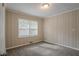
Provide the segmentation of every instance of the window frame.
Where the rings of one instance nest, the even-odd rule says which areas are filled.
[[[38,31],[39,27],[38,22],[34,20],[30,20],[19,18],[18,21],[18,38],[26,38],[31,37],[35,37],[39,35],[38,33],[39,29]],[[27,20],[29,23],[29,28],[27,29],[22,29],[25,30],[29,30],[29,32],[28,37],[27,35],[22,37],[23,36],[19,36],[19,29],[20,31],[19,26],[19,20]],[[35,29],[31,29],[30,27],[31,25],[30,24],[32,21],[37,23],[37,28]],[[37,30],[37,34],[33,35],[30,34],[30,32],[33,30]]]

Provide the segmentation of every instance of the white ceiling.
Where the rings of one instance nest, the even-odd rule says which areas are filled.
[[[52,16],[60,13],[66,11],[75,9],[79,9],[79,3],[50,3],[50,7],[47,9],[42,9],[41,7],[41,3],[8,3],[6,4],[7,8],[19,11],[24,12],[28,14],[30,14],[36,16],[43,17]]]

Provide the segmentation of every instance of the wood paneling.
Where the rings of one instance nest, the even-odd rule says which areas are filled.
[[[79,10],[74,10],[76,11],[73,11],[66,13],[55,16],[50,17],[46,19],[45,18],[44,27],[44,31],[45,29],[44,36],[45,34],[44,38],[45,36],[45,41],[52,43],[58,44],[69,47],[79,49]]]
[[[30,44],[31,40],[33,43],[38,42],[43,40],[43,19],[38,17],[25,14],[18,12],[18,13],[12,10],[6,10],[6,48],[10,48],[22,45],[26,45]],[[39,25],[38,24],[39,27],[38,32],[38,36],[34,37],[20,38],[18,38],[18,24],[17,26],[18,22],[18,19],[21,18],[31,20],[37,21]]]

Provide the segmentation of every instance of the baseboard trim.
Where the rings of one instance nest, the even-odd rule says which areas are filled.
[[[30,44],[23,44],[21,45],[15,46],[7,48],[5,49],[7,50],[17,48],[23,46],[28,45]]]
[[[56,43],[52,43],[45,41],[43,41],[49,44],[54,44],[59,45],[65,47],[72,49],[79,51],[79,49],[77,48],[75,48],[68,46]]]
[[[38,41],[40,42],[36,42],[25,44],[20,45],[7,48],[5,49],[8,50],[20,47],[33,44],[38,43],[43,41]]]

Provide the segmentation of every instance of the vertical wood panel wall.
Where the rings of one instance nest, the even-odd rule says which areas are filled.
[[[77,49],[79,49],[79,10],[74,10],[76,11],[73,11],[66,13],[55,16],[50,17],[44,20],[45,21],[44,24],[44,33],[45,41],[52,43],[53,43],[65,46]]]
[[[6,10],[6,48],[9,48],[7,49],[11,48],[23,45],[27,45],[31,43],[29,42],[33,42],[33,43],[42,41],[43,39],[43,19],[38,17],[25,14],[21,12],[17,12],[16,10],[16,12],[12,10]],[[39,25],[38,24],[39,27],[38,32],[38,36],[34,37],[20,38],[18,38],[18,19],[21,18],[28,20],[32,20],[37,21]]]

